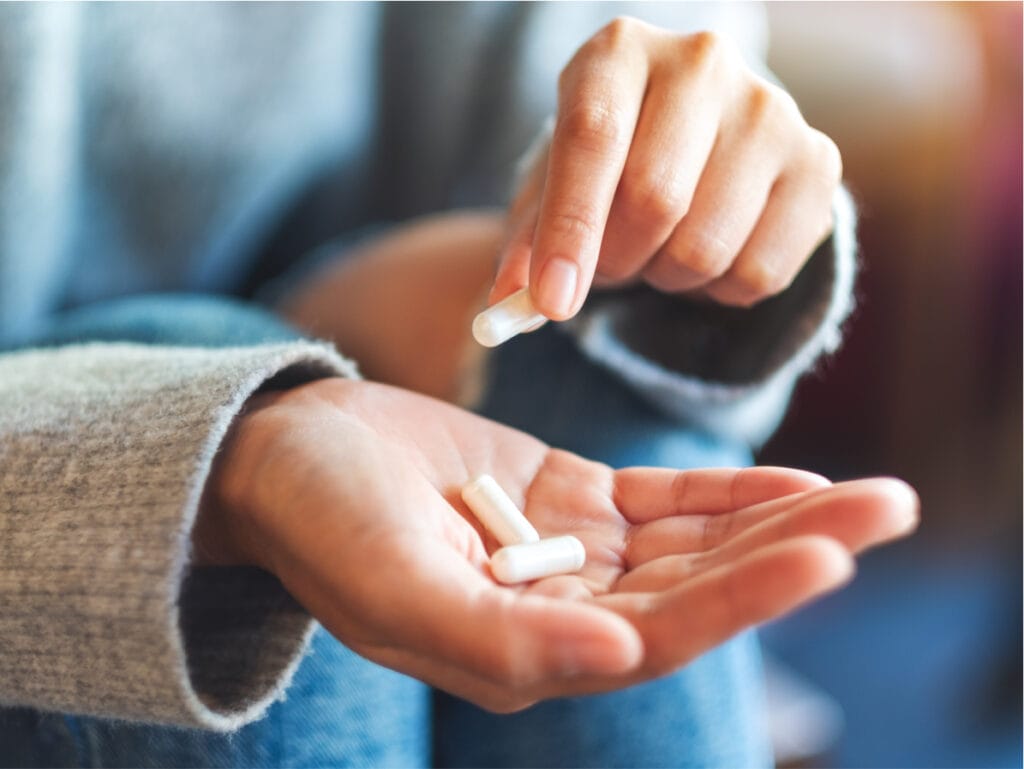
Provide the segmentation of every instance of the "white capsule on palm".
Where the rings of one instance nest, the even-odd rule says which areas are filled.
[[[488,475],[481,475],[462,488],[462,499],[487,530],[491,532],[502,546],[539,541],[540,537],[537,531],[493,478]]]
[[[568,535],[540,540],[535,542],[506,546],[495,552],[490,561],[490,567],[492,574],[497,581],[508,585],[535,580],[545,577],[578,572],[583,567],[586,557],[585,549],[580,540],[573,536]]]
[[[528,287],[525,287],[478,314],[472,324],[473,335],[477,342],[487,347],[494,347],[521,333],[537,328],[548,320],[545,316],[537,312],[530,299]]]

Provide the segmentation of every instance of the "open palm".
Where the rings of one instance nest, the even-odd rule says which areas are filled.
[[[543,698],[612,690],[672,671],[745,628],[780,615],[844,582],[852,572],[851,553],[910,531],[916,520],[916,496],[906,485],[886,478],[832,485],[819,476],[779,467],[682,471],[651,468],[614,469],[550,447],[529,436],[432,399],[382,385],[341,380],[324,380],[268,397],[241,421],[219,472],[219,508],[232,531],[244,532],[228,550],[273,572],[328,630],[358,653],[494,710],[511,711]],[[461,503],[460,487],[479,473],[492,474],[544,537],[572,533],[586,545],[587,563],[578,574],[546,578],[522,587],[499,586],[486,565],[497,544]]]

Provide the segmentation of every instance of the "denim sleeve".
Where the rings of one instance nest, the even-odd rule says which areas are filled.
[[[358,376],[354,366],[326,345],[297,339],[295,333],[256,309],[211,298],[163,296],[123,300],[61,317],[32,348],[0,354],[0,543],[0,702],[32,708],[231,731],[259,717],[288,684],[308,642],[314,623],[271,575],[254,568],[190,568],[191,530],[211,464],[228,429],[252,393],[267,386],[284,387],[327,376]]]

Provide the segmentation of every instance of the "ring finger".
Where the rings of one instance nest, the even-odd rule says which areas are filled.
[[[666,292],[681,292],[701,287],[726,273],[760,218],[779,172],[779,161],[776,154],[756,139],[751,139],[744,131],[727,134],[720,134],[699,182],[688,212],[643,271],[644,278],[654,287]]]

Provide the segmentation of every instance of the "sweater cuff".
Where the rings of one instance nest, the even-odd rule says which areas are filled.
[[[856,269],[855,210],[848,191],[840,187],[833,201],[834,225],[832,235],[815,252],[788,290],[749,309],[688,301],[643,287],[593,294],[578,317],[560,326],[574,336],[585,355],[612,371],[664,412],[689,424],[757,446],[764,442],[779,424],[796,380],[824,354],[836,351],[841,340],[841,326],[853,308],[853,286]]]
[[[0,702],[36,708],[229,731],[258,718],[287,686],[313,630],[313,622],[271,575],[253,568],[189,568],[191,531],[213,458],[248,397],[265,385],[286,386],[329,376],[358,377],[356,368],[326,345],[300,342],[240,348],[204,349],[98,343],[0,356],[0,555]]]

